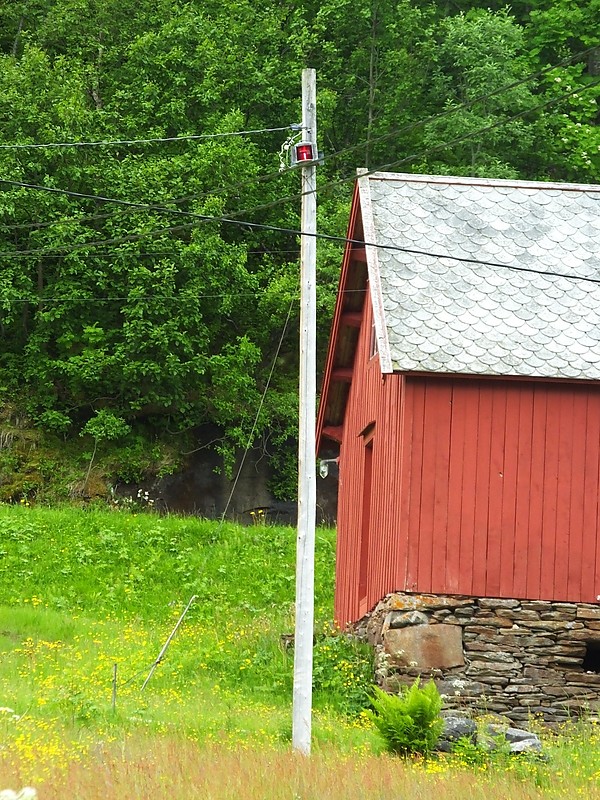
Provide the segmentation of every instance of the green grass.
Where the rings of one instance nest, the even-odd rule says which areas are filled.
[[[173,731],[198,740],[249,738],[272,742],[289,740],[289,706],[292,688],[293,651],[280,638],[293,631],[295,531],[285,527],[223,525],[196,519],[108,511],[0,506],[0,690],[3,704],[23,713],[91,729]],[[334,531],[317,531],[316,588],[315,706],[323,713],[315,730],[325,741],[340,730],[352,740],[358,727],[351,719],[341,727],[331,724],[328,715],[344,712],[351,715],[364,705],[371,675],[370,652],[331,628]],[[162,646],[191,596],[198,596],[145,691],[140,689]],[[117,699],[113,710],[113,675],[117,669]]]
[[[242,614],[255,615],[278,608],[284,614],[293,600],[295,538],[291,529],[261,526],[249,528],[228,524],[221,525],[192,518],[162,517],[158,515],[65,509],[53,510],[4,506],[0,508],[0,603],[13,605],[41,598],[45,607],[72,612],[101,613],[156,621],[168,617],[173,606],[197,595],[196,614],[213,620],[217,604],[226,615],[233,609]],[[320,531],[317,559],[317,613],[329,612],[332,592],[330,568],[335,539],[331,531]]]
[[[313,756],[309,761],[291,756],[292,652],[280,638],[293,632],[295,531],[285,527],[222,525],[195,519],[97,510],[47,509],[0,505],[0,788],[35,783],[43,800],[72,796],[87,798],[209,797],[220,800],[236,797],[296,800],[361,798],[365,800],[447,800],[498,797],[520,800],[574,796],[600,797],[600,731],[593,721],[573,726],[559,735],[545,735],[547,762],[500,757],[472,761],[459,756],[422,762],[387,758],[365,714],[358,713],[365,703],[371,680],[370,653],[332,628],[334,531],[318,530],[316,560],[316,615]],[[141,688],[151,666],[191,596],[199,596],[145,690]],[[113,706],[113,678],[116,664],[117,698]]]

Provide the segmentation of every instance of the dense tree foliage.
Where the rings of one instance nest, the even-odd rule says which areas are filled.
[[[600,180],[599,55],[600,0],[544,0],[514,3],[509,10],[499,3],[332,0],[293,2],[134,0],[16,0],[0,7],[0,360],[3,397],[21,402],[38,425],[72,436],[110,418],[121,433],[142,424],[148,430],[188,428],[208,422],[221,427],[225,452],[246,442],[282,335],[283,343],[255,432],[277,459],[295,430],[299,175],[280,171],[278,154],[287,131],[162,142],[81,147],[18,148],[14,145],[149,139],[281,128],[300,120],[300,72],[304,65],[318,69],[319,135],[327,157],[320,171],[319,229],[344,234],[352,177],[357,167],[591,182]],[[325,346],[341,249],[326,241],[319,245],[321,343]],[[263,228],[223,221],[222,217],[268,226]]]

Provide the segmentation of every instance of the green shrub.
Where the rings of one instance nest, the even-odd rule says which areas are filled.
[[[440,715],[442,700],[434,682],[430,681],[422,687],[418,678],[411,686],[403,690],[397,695],[390,695],[375,686],[371,701],[372,709],[366,713],[384,740],[385,746],[389,752],[400,755],[420,754],[426,757],[431,753],[443,729],[443,721]]]
[[[313,684],[315,705],[329,707],[349,716],[356,716],[361,712],[368,701],[373,679],[373,653],[371,647],[344,633],[330,623],[325,623],[321,633],[316,639],[313,654]]]

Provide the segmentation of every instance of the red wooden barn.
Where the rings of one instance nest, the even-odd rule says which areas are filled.
[[[400,591],[485,597],[596,603],[600,594],[600,186],[378,173],[358,178],[323,384],[318,426],[321,455],[339,455],[339,483],[336,618],[341,625],[359,619],[387,593]]]

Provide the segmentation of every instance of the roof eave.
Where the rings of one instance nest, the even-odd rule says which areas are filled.
[[[344,309],[345,301],[345,293],[352,268],[356,261],[357,247],[357,241],[363,238],[358,232],[362,226],[360,198],[358,185],[355,185],[350,214],[346,243],[343,257],[336,303],[333,317],[323,377],[317,420],[316,440],[317,444],[317,452],[319,452],[324,438],[338,440],[341,427],[338,420],[328,419],[327,413],[332,393],[337,352],[341,343],[340,339],[342,330],[346,328],[342,320],[350,315]],[[327,432],[333,429],[336,433],[335,437],[329,436]]]
[[[370,186],[370,174],[361,175],[361,169],[357,182],[359,194],[369,281],[369,289],[375,324],[375,330],[378,347],[380,368],[382,373],[393,373],[393,368],[391,354],[386,325],[379,265],[379,250],[373,216]]]

